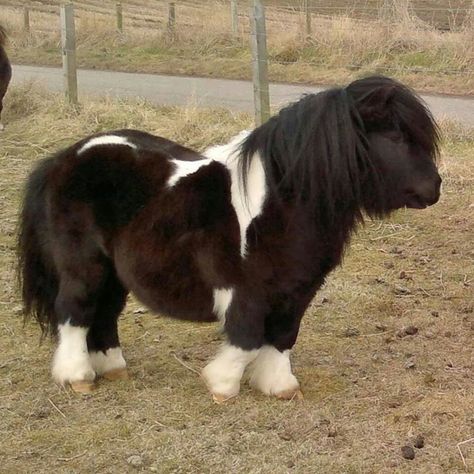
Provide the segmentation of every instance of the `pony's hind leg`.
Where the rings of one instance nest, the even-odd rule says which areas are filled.
[[[125,362],[120,345],[118,331],[118,318],[126,302],[127,292],[116,277],[115,273],[112,269],[107,278],[97,302],[96,311],[92,325],[88,333],[87,340],[88,348],[92,366],[96,374],[110,380],[127,379],[128,375]]]
[[[93,383],[96,374],[92,366],[87,347],[87,336],[95,310],[95,298],[89,294],[86,283],[63,273],[60,278],[60,289],[56,299],[55,308],[58,319],[58,345],[53,359],[52,374],[54,379],[63,386],[70,385],[76,392],[90,392],[93,387]]]
[[[86,240],[77,239],[75,249],[71,246],[67,239],[63,238],[61,247],[56,250],[55,259],[58,267],[59,289],[55,302],[55,311],[57,319],[59,341],[53,360],[52,373],[55,380],[62,385],[69,385],[75,390],[81,392],[91,392],[96,374],[89,354],[87,340],[90,329],[93,324],[106,273],[106,264],[104,256]]]

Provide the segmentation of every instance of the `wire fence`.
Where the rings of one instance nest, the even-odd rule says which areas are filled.
[[[347,2],[347,5],[327,5],[332,2],[315,4],[311,0],[307,1],[295,1],[293,5],[266,6],[267,21],[277,21],[272,15],[286,15],[288,21],[295,21],[295,16],[309,12],[312,16],[333,17],[337,15],[345,15],[357,19],[372,20],[384,17],[388,20],[392,13],[398,10],[390,6],[391,2],[396,5],[400,0],[390,0],[378,5],[369,5],[364,1]],[[148,1],[134,2],[124,0],[121,4],[124,14],[129,20],[139,20],[149,23],[160,23],[170,4],[183,11],[195,10],[213,12],[218,8],[229,7],[229,16],[231,12],[230,4],[234,3],[237,7],[236,13],[239,19],[249,22],[249,14],[251,2],[227,0],[221,0],[193,2],[182,0],[171,2],[157,0],[153,2]],[[458,5],[454,7],[450,1],[449,6],[421,6],[411,2],[401,2],[410,14],[415,16],[430,25],[443,30],[450,30],[462,27],[465,23],[470,21],[474,7],[467,1],[459,0]],[[76,12],[82,11],[107,16],[115,15],[117,2],[109,0],[81,0],[73,2]],[[28,11],[58,14],[60,0],[51,0],[44,3],[35,2],[24,6]],[[14,2],[5,2],[7,6],[16,6]]]
[[[426,1],[420,4],[406,0],[365,0],[358,3],[341,0],[331,3],[312,0],[295,1],[292,5],[283,3],[273,4],[259,0],[244,1],[228,0],[190,1],[131,0],[120,2],[109,0],[82,0],[73,2],[79,46],[84,39],[81,35],[82,28],[100,23],[115,33],[122,48],[132,38],[146,42],[152,37],[164,48],[174,47],[172,57],[175,62],[190,61],[189,51],[175,46],[188,42],[203,43],[202,48],[212,49],[212,60],[217,64],[232,64],[235,69],[253,70],[255,97],[263,98],[264,105],[256,103],[256,119],[259,123],[267,113],[265,94],[268,89],[268,77],[291,82],[293,72],[303,73],[318,68],[343,68],[349,71],[446,75],[472,79],[474,74],[474,3],[470,0],[459,0],[455,6],[427,6]],[[14,0],[7,0],[11,5],[4,6],[23,16],[23,31],[29,35],[37,33],[58,33],[57,23],[49,20],[60,13],[59,0],[49,0],[42,3],[26,4],[19,9]],[[253,56],[229,54],[230,49],[247,50],[252,46]],[[445,58],[432,60],[437,48]],[[256,24],[256,15],[261,17]]]

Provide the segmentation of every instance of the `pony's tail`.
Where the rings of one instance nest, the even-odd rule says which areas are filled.
[[[57,327],[57,318],[54,307],[58,289],[58,280],[51,256],[48,250],[47,231],[46,195],[47,191],[47,180],[54,162],[54,158],[50,158],[41,162],[30,176],[26,186],[19,226],[17,249],[18,261],[18,276],[23,306],[25,320],[32,318],[36,319],[41,328],[43,335],[56,333]]]
[[[1,24],[0,27],[0,47],[6,46],[5,45],[7,41],[8,37],[8,36],[5,29]]]

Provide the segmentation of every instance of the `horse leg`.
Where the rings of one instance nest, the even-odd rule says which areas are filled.
[[[290,350],[296,341],[300,323],[301,317],[293,316],[285,316],[273,314],[265,319],[265,340],[266,342],[260,350],[258,355],[249,368],[249,382],[251,386],[270,396],[274,396],[281,399],[302,399],[303,397],[298,381],[292,372],[290,360]]]
[[[55,309],[58,319],[58,330],[59,342],[53,360],[52,373],[54,380],[64,386],[69,384],[75,391],[87,393],[93,389],[93,382],[96,375],[89,356],[87,344],[87,337],[95,311],[95,297],[88,287],[87,283],[73,275],[62,272],[60,276],[60,285],[59,292],[56,298]]]
[[[202,376],[216,403],[221,403],[238,395],[240,388],[240,382],[246,367],[258,356],[263,340],[264,328],[261,308],[252,303],[252,298],[246,301],[232,301],[228,310],[222,312],[225,316],[225,323],[224,328],[228,339],[216,356],[202,371]]]
[[[118,318],[126,303],[127,292],[119,281],[113,269],[107,278],[97,301],[96,309],[93,321],[87,336],[87,343],[91,362],[96,375],[101,376],[109,380],[127,379],[128,375],[125,362],[120,345],[118,331]]]
[[[92,240],[81,234],[65,235],[58,237],[59,245],[55,248],[54,259],[56,263],[59,282],[59,290],[55,300],[55,312],[57,320],[59,341],[53,360],[52,373],[55,380],[62,385],[70,385],[76,392],[90,392],[93,388],[93,384],[96,374],[89,354],[87,340],[90,329],[93,324],[97,309],[98,302],[103,300],[102,292],[107,280],[108,262]]]
[[[246,350],[227,342],[220,350],[216,356],[202,371],[202,376],[213,398],[216,403],[222,403],[238,395],[240,388],[240,381],[247,366],[257,355],[259,349]]]

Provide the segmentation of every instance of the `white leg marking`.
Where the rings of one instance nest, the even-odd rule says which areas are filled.
[[[122,351],[120,347],[108,348],[105,353],[102,351],[92,351],[89,353],[91,361],[92,366],[98,376],[111,371],[118,369],[122,369],[126,367],[126,362],[123,356]]]
[[[280,395],[294,390],[295,391],[299,389],[299,384],[295,376],[292,374],[289,356],[291,351],[287,350],[282,353],[272,346],[266,345],[261,348],[256,358],[249,368],[249,372],[250,376],[249,381],[250,385],[268,395]]]
[[[118,135],[103,135],[96,137],[92,138],[80,147],[77,151],[77,155],[81,154],[91,148],[96,146],[109,145],[122,145],[127,146],[133,149],[137,149],[137,146],[131,142],[125,137]]]
[[[3,131],[5,129],[4,125],[0,122],[0,131]]]
[[[202,375],[209,389],[216,399],[222,401],[233,397],[238,394],[240,387],[240,381],[246,367],[257,355],[259,351],[258,349],[247,351],[231,345],[225,344],[214,359],[202,370]]]
[[[79,381],[93,381],[95,377],[95,373],[92,367],[87,347],[86,337],[88,332],[88,328],[76,326],[71,326],[69,322],[63,325],[59,325],[59,343],[53,359],[52,374],[54,379],[59,383],[63,385],[67,383]]]
[[[214,297],[214,305],[213,309],[214,313],[218,316],[220,322],[223,326],[225,323],[225,318],[227,310],[231,303],[233,295],[234,290],[231,288],[227,289],[215,289],[213,293]]]
[[[238,165],[240,156],[239,151],[242,141],[249,135],[250,131],[243,131],[233,138],[229,143],[224,145],[211,147],[204,151],[204,155],[210,158],[225,164],[231,175],[231,196],[232,204],[236,212],[240,229],[241,243],[240,248],[242,257],[245,257],[247,248],[247,239],[246,235],[247,229],[253,219],[261,214],[267,193],[267,189],[264,169],[260,157],[257,155],[252,158],[248,175],[247,190],[247,196],[245,196],[242,187]]]

